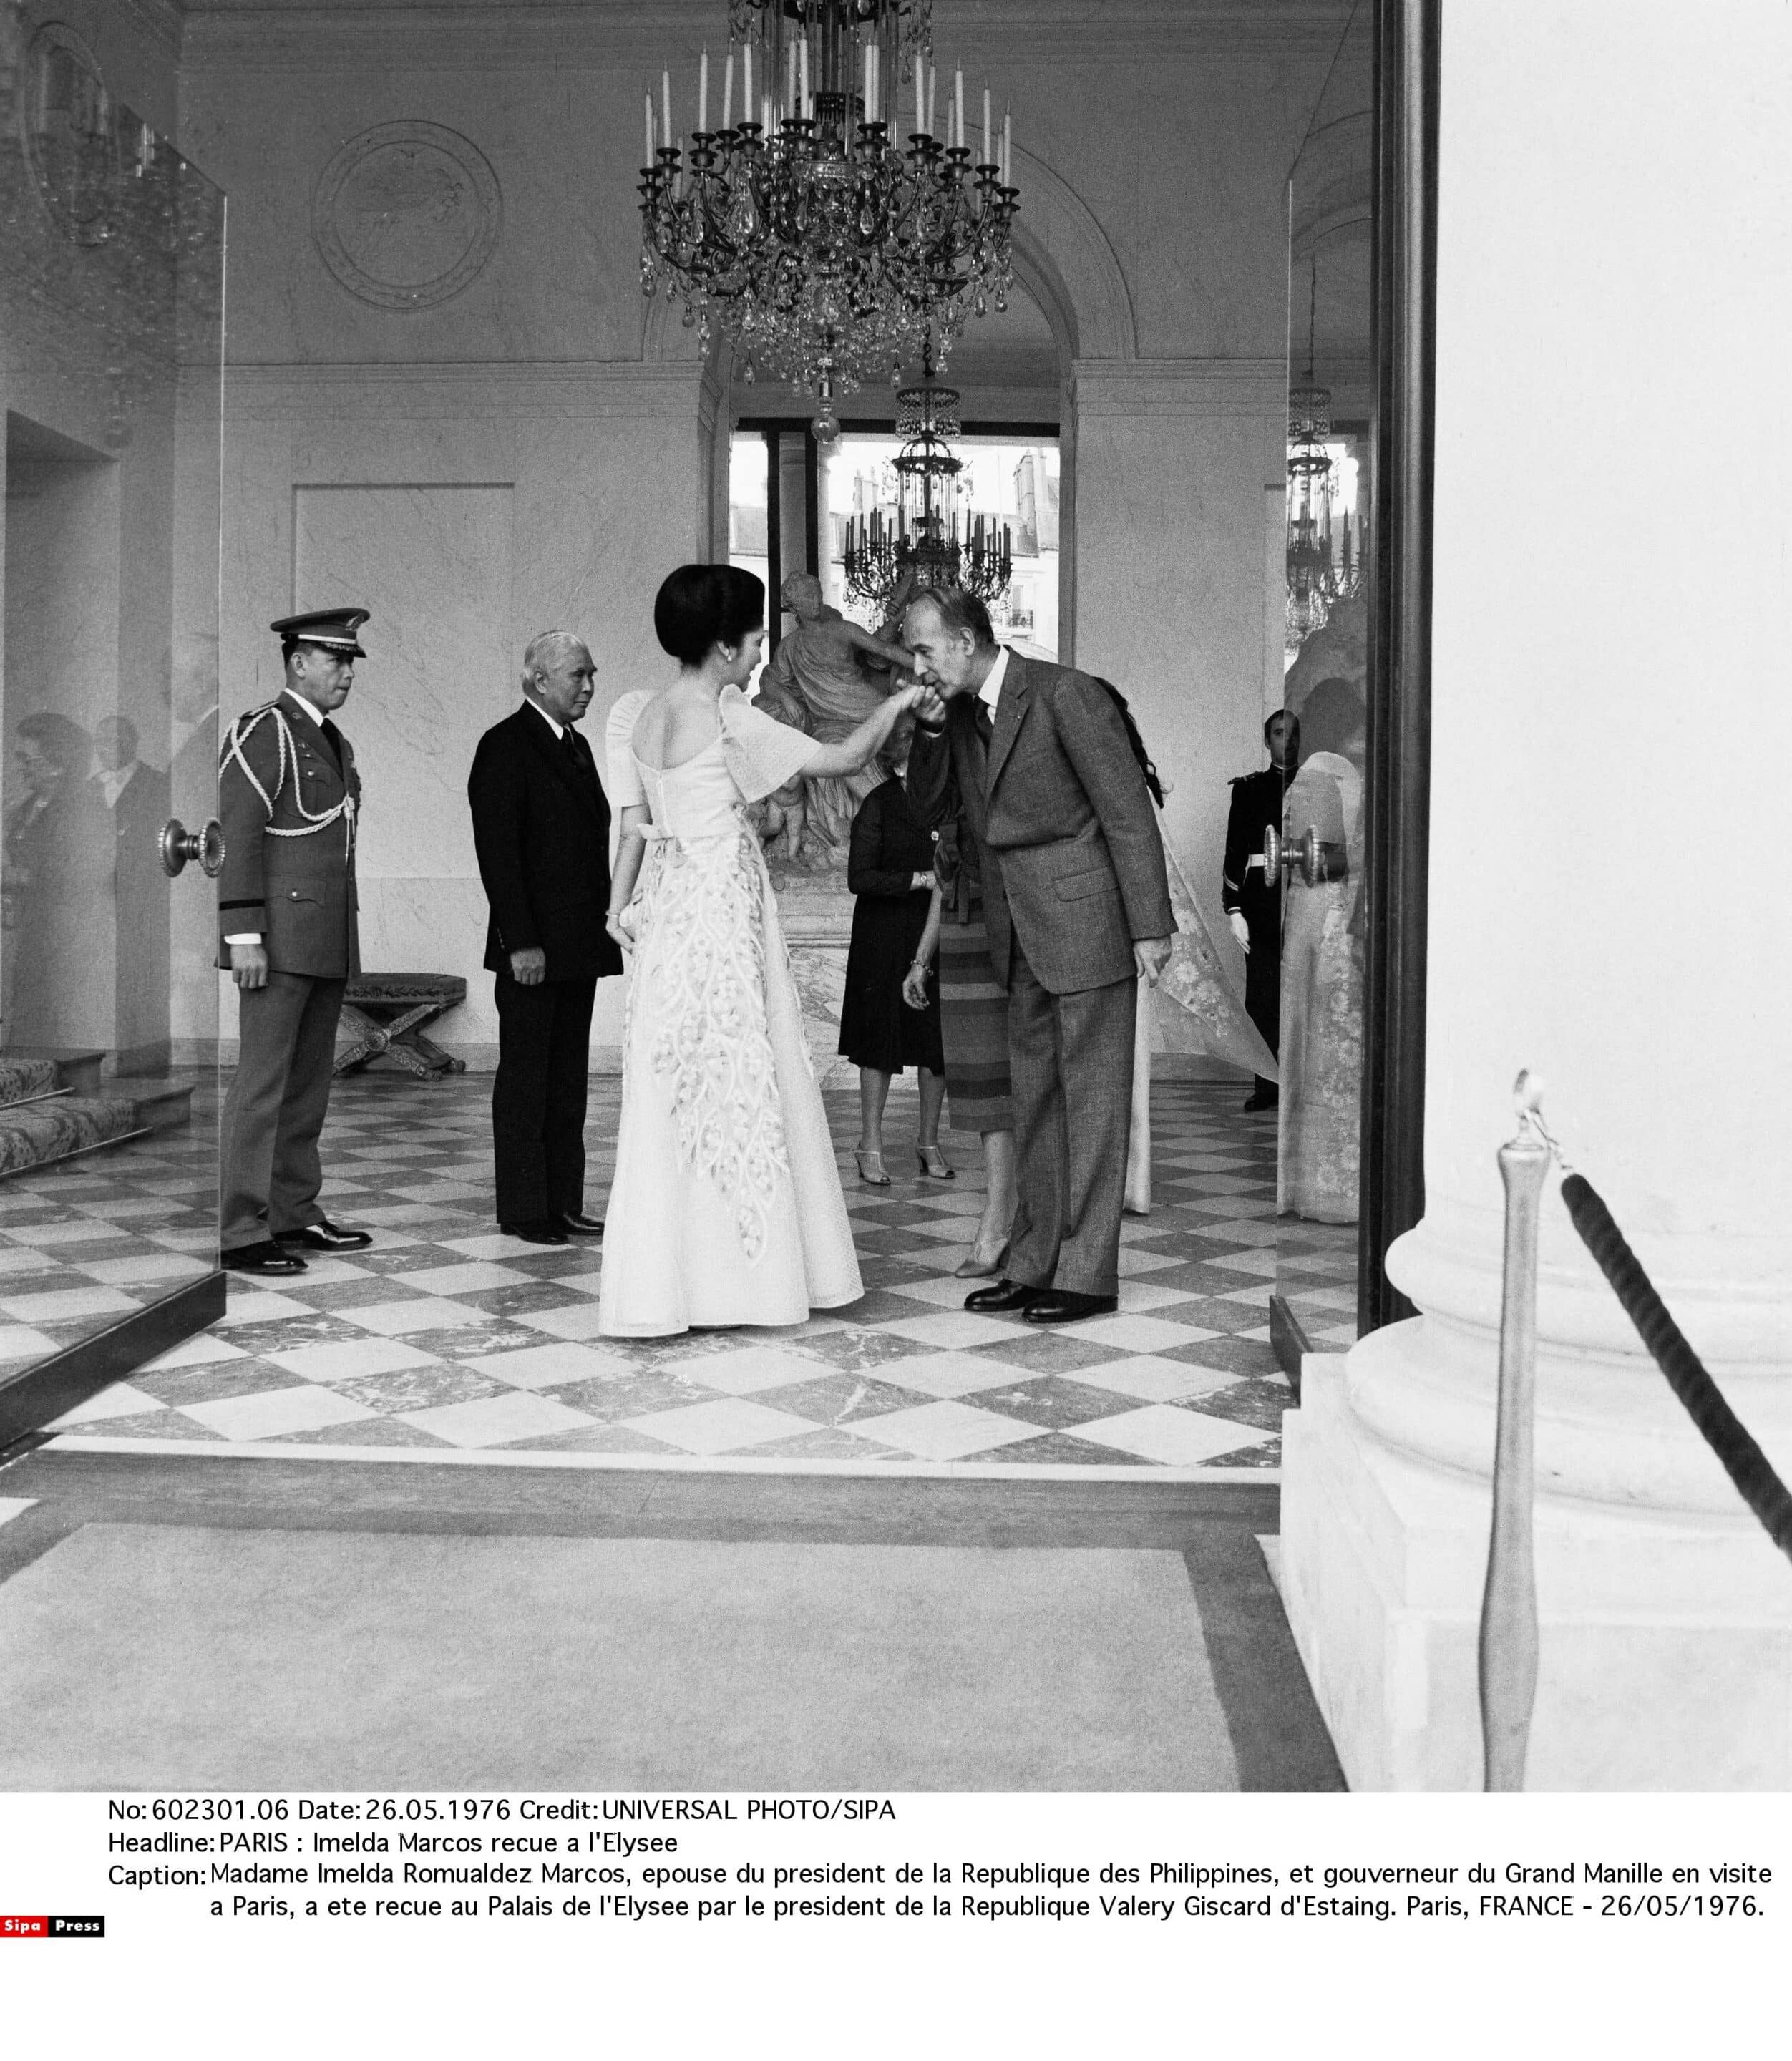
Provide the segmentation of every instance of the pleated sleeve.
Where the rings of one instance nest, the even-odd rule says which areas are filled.
[[[651,690],[634,691],[622,697],[613,707],[606,723],[607,792],[611,807],[618,812],[625,807],[646,806],[647,798],[632,747],[633,731],[642,709],[651,696]]]
[[[762,799],[802,773],[821,748],[817,740],[756,710],[738,688],[724,687],[718,701],[725,762],[745,801]]]

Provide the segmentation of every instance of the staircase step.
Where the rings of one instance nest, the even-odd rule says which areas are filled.
[[[175,1083],[158,1079],[118,1076],[108,1083],[109,1093],[129,1099],[136,1107],[138,1123],[158,1131],[178,1127],[191,1121],[192,1083]]]

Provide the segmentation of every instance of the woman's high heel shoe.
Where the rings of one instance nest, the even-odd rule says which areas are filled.
[[[954,1269],[955,1278],[967,1279],[993,1277],[999,1275],[1008,1255],[1009,1240],[1005,1238],[990,1259],[986,1261],[982,1256],[984,1249],[980,1243],[974,1245],[971,1254]]]
[[[890,1178],[885,1171],[881,1151],[876,1151],[854,1148],[854,1155],[860,1179],[866,1184],[875,1187],[886,1187],[891,1185]]]
[[[923,1176],[948,1180],[955,1179],[955,1171],[946,1159],[942,1150],[937,1143],[917,1146],[917,1151],[920,1170]]]

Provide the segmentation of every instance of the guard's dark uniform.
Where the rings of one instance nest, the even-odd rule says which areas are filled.
[[[322,1222],[318,1139],[328,1106],[341,1002],[348,978],[360,971],[354,848],[361,788],[352,749],[333,722],[321,722],[290,690],[233,722],[222,742],[218,808],[226,850],[219,884],[220,966],[230,966],[230,936],[259,934],[270,961],[266,986],[239,990],[241,1051],[223,1111],[221,1247],[226,1254]]]
[[[1246,1003],[1247,1013],[1271,1051],[1279,1053],[1280,983],[1282,929],[1281,883],[1266,880],[1262,863],[1266,829],[1282,826],[1285,775],[1272,767],[1234,779],[1223,864],[1222,904],[1229,916],[1234,910],[1244,914],[1251,942],[1246,960]],[[1254,1099],[1266,1105],[1278,1099],[1276,1083],[1257,1076]]]

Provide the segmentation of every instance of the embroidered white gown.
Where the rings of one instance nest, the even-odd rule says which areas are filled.
[[[662,772],[642,764],[634,750],[634,730],[650,692],[630,694],[616,704],[607,727],[610,801],[615,810],[646,804],[652,818],[637,893],[626,918],[637,938],[625,1022],[622,1095],[614,1179],[607,1205],[598,1323],[605,1335],[658,1337],[702,1326],[798,1324],[814,1308],[850,1303],[863,1291],[822,1102],[809,1060],[799,1003],[760,846],[742,809],[790,780],[820,749],[815,741],[754,710],[738,689],[725,686],[719,698],[721,734],[692,758]]]

